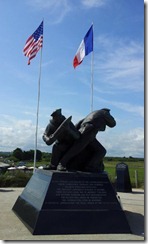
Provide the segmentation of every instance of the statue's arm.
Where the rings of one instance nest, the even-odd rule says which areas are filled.
[[[53,133],[53,129],[52,131],[49,124],[46,128],[42,138],[43,138],[44,142],[48,145],[50,145],[54,143],[56,139],[55,138]]]
[[[77,128],[76,128],[72,122],[69,124],[69,128],[67,128],[69,132],[70,135],[76,140],[80,138],[80,133]]]
[[[77,124],[76,122],[75,127],[78,131],[79,130],[81,126],[81,122],[82,123],[84,119],[80,120]]]
[[[49,136],[48,136],[45,134],[43,134],[43,138],[44,142],[48,145],[50,145],[54,143],[56,139],[54,136],[54,134],[52,134]]]

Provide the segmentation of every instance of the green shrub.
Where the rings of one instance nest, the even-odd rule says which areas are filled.
[[[32,172],[25,172],[17,170],[15,171],[10,172],[8,171],[4,174],[0,175],[0,187],[25,187],[29,180],[32,175]]]

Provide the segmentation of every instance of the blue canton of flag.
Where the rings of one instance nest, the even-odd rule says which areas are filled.
[[[29,58],[28,62],[28,66],[30,64],[30,60],[34,58],[35,57],[37,53],[43,45],[43,20],[40,25],[36,30],[27,40],[24,47],[23,51],[24,55],[28,57]]]

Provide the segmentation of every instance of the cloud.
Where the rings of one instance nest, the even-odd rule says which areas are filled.
[[[34,148],[35,134],[35,126],[31,120],[20,120],[14,117],[9,116],[5,115],[2,115],[1,118],[2,119],[0,125],[0,133],[1,137],[0,138],[0,151],[12,151],[16,148],[18,147],[24,149],[24,148],[28,148],[30,149]],[[42,128],[39,128],[39,134],[41,134]]]
[[[35,146],[35,138],[36,126],[34,122],[30,119],[18,119],[15,117],[9,115],[3,114],[0,117],[0,151],[7,151],[11,152],[17,148],[21,148],[22,150],[26,150],[26,151],[31,149],[34,150]],[[39,123],[38,128],[37,147],[38,150],[44,151],[51,152],[51,147],[47,146],[42,139],[42,136],[45,129]]]
[[[61,22],[67,15],[69,12],[74,11],[75,7],[75,3],[71,2],[73,1],[65,0],[43,0],[28,0],[27,3],[30,6],[35,10],[40,11],[48,11],[48,14],[49,24],[57,24]],[[108,0],[81,0],[79,8],[85,8],[89,9],[92,8],[96,8],[101,7],[106,4]]]
[[[66,0],[47,0],[41,1],[43,0],[29,0],[27,3],[33,7],[35,9],[39,11],[49,10],[48,11],[48,13],[50,21],[49,23],[56,24],[60,23],[64,18],[71,10],[72,9],[70,3],[70,1]]]
[[[98,139],[103,145],[107,150],[107,156],[123,156],[130,157],[128,156],[139,157],[144,157],[144,132],[143,128],[138,127],[123,133],[123,132],[117,134],[115,130],[108,129],[103,133],[98,133],[97,136]],[[30,120],[18,120],[17,118],[5,115],[3,115],[3,122],[0,123],[0,135],[1,133],[0,142],[0,151],[13,151],[18,147],[23,150],[27,150],[34,149],[35,141],[35,127],[34,123]],[[39,125],[38,130],[38,149],[42,151],[46,151],[50,152],[52,147],[48,147],[42,140],[42,136],[45,129]],[[76,121],[80,120],[80,115],[76,114],[77,118]],[[69,110],[65,112],[69,114]]]
[[[131,113],[139,117],[140,116],[142,118],[144,118],[144,107],[142,106],[129,103],[125,102],[121,102],[112,100],[103,99],[99,97],[100,98],[96,97],[95,96],[95,100],[99,101],[101,103],[106,104],[111,106],[112,104],[115,107],[127,112]]]
[[[136,157],[144,157],[144,129],[139,127],[128,131],[125,134],[125,132],[118,134],[114,131],[110,131],[110,129],[106,130],[106,132],[101,134],[101,133],[97,135],[98,139],[101,143],[107,150],[107,155],[105,156],[116,156],[127,157],[131,156]]]
[[[89,8],[95,8],[100,7],[106,4],[106,0],[82,0],[81,2],[84,7]]]
[[[117,102],[111,101],[110,104],[114,105],[114,106],[123,110],[137,115],[143,118],[144,118],[144,107],[142,106],[135,105],[123,102]]]
[[[95,72],[101,76],[104,83],[108,84],[109,89],[115,89],[127,91],[139,92],[143,91],[144,87],[144,50],[143,43],[139,43],[135,41],[130,41],[122,39],[108,37],[106,36],[101,36],[97,38],[96,37],[96,41],[95,45],[97,49],[97,53],[100,53],[94,58],[96,59],[95,66]]]

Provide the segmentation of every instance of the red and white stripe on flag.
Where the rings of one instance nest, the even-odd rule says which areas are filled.
[[[40,25],[36,30],[27,40],[24,47],[23,51],[25,56],[27,56],[29,58],[28,63],[29,65],[32,58],[33,59],[36,55],[37,53],[43,45],[43,20]]]
[[[75,68],[82,63],[83,60],[85,56],[89,54],[89,53],[93,51],[93,25],[92,25],[86,34],[84,38],[81,42],[79,47],[73,60],[73,64],[74,68]]]

